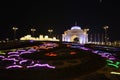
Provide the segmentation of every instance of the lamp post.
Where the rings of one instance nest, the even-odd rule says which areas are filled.
[[[34,32],[37,30],[35,28],[31,28],[32,35],[34,38]]]
[[[48,29],[48,31],[50,34],[51,37],[51,33],[53,32],[53,29]]]
[[[14,33],[14,41],[16,38],[16,31],[19,29],[16,27],[11,28],[13,29]]]
[[[104,36],[105,44],[106,46],[108,39],[107,30],[109,27],[108,26],[104,26],[103,28],[105,32]]]
[[[90,30],[88,28],[83,30],[85,31],[84,32],[86,33]]]

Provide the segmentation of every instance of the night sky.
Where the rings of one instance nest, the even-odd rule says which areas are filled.
[[[98,34],[96,33],[102,34],[104,31],[102,27],[106,25],[110,26],[109,27],[108,33],[111,41],[118,40],[120,40],[119,33],[120,35],[120,28],[119,30],[120,24],[120,10],[119,12],[120,3],[116,1],[120,1],[118,0],[69,0],[63,1],[59,0],[53,1],[52,0],[46,1],[44,0],[44,2],[40,0],[35,2],[35,0],[33,1],[21,1],[11,2],[11,0],[8,1],[0,2],[0,40],[8,38],[12,39],[13,37],[13,32],[12,27],[15,26],[19,28],[17,31],[17,38],[19,38],[25,35],[30,34],[31,34],[30,29],[31,28],[35,28],[38,30],[35,32],[35,36],[37,36],[40,34],[48,34],[48,29],[51,28],[54,30],[53,34],[58,34],[56,35],[62,34],[65,30],[69,29],[73,26],[75,25],[75,21],[82,29],[86,28],[88,28],[90,29],[89,33],[92,34]]]

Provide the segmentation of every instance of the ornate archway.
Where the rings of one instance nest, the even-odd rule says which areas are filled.
[[[77,42],[78,44],[79,40],[79,37],[74,38],[74,41],[72,42]]]
[[[79,36],[74,35],[71,37],[71,41],[74,42],[79,42]]]

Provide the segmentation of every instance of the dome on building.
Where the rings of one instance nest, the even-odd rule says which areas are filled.
[[[78,26],[74,26],[70,28],[72,29],[71,30],[77,29],[81,29],[82,28]]]

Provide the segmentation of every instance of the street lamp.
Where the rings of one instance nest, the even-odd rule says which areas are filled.
[[[53,29],[48,29],[48,31],[50,34],[50,36],[53,31]]]
[[[88,28],[83,30],[86,32],[86,33],[90,30]]]
[[[105,31],[105,35],[104,33],[105,37],[104,35],[105,42],[105,46],[107,44],[108,38],[107,34],[107,30],[109,27],[108,26],[104,26],[103,28]]]
[[[16,38],[16,31],[19,29],[16,27],[11,28],[14,30],[14,41]]]
[[[31,28],[32,35],[34,38],[34,32],[37,30],[35,28]]]

